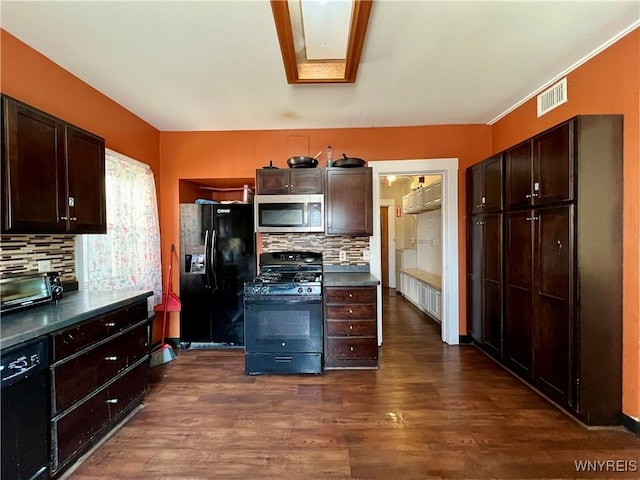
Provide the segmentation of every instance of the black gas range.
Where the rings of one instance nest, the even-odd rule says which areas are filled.
[[[245,372],[252,375],[267,373],[322,373],[323,338],[322,327],[323,322],[322,309],[322,254],[314,252],[301,252],[287,251],[260,254],[259,274],[253,281],[244,283],[245,343]]]

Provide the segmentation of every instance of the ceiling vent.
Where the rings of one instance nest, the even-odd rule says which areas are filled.
[[[567,102],[568,99],[567,94],[567,79],[566,77],[537,96],[537,116],[540,117],[550,111],[562,104]]]

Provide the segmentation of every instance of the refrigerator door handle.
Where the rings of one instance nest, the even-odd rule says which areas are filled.
[[[209,266],[208,244],[209,240],[209,232],[208,228],[205,232],[204,247],[205,259],[205,288],[211,289]]]
[[[217,268],[217,244],[216,246],[217,231],[212,229],[211,249],[210,253],[211,259],[211,263],[210,267],[213,281],[212,284],[212,291],[214,292],[218,290],[218,285],[216,272]]]

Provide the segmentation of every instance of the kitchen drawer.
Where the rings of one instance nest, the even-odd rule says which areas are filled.
[[[149,381],[149,361],[147,358],[122,376],[108,387],[108,402],[110,417],[113,420],[132,406],[137,398],[141,397],[148,389]]]
[[[79,355],[68,359],[52,366],[52,384],[54,388],[53,403],[52,407],[54,414],[64,410],[119,373],[146,355],[148,349],[147,324],[145,320],[134,328],[116,336],[107,342],[90,349]]]
[[[348,305],[328,305],[326,308],[326,316],[327,320],[338,319],[376,319],[376,304],[350,304]]]
[[[339,288],[329,287],[325,291],[325,302],[329,304],[336,303],[346,303],[350,304],[355,303],[376,303],[376,287]]]
[[[54,362],[73,354],[94,343],[108,337],[121,330],[142,320],[147,318],[147,302],[145,300],[125,308],[110,312],[59,332],[53,335],[53,362]]]
[[[375,336],[377,326],[375,320],[366,320],[368,321],[356,320],[352,321],[346,320],[329,320],[327,323],[327,336]]]
[[[247,353],[245,357],[245,373],[250,375],[270,373],[285,374],[319,374],[322,370],[322,353],[292,353],[277,355],[258,353]]]
[[[338,360],[377,359],[378,349],[375,336],[373,337],[328,337],[327,342],[327,357]]]
[[[105,389],[83,402],[66,414],[52,421],[52,470],[56,470],[69,460],[89,442],[93,439],[98,432],[110,422],[109,414],[108,393]]]

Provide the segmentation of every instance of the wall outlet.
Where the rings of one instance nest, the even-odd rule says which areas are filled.
[[[340,250],[339,253],[339,261],[344,262],[348,261],[347,260],[347,256],[346,251],[342,250]]]
[[[38,272],[48,272],[52,270],[51,260],[42,260],[37,262],[38,268]]]
[[[370,260],[370,250],[368,249],[364,249],[362,252],[362,256],[363,260]]]

